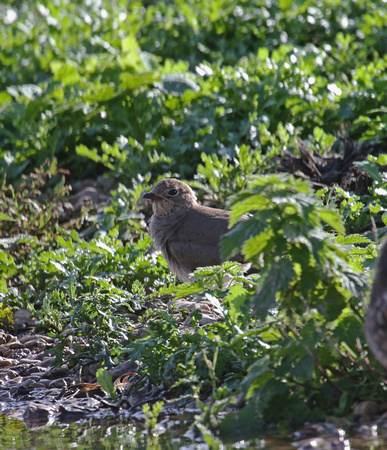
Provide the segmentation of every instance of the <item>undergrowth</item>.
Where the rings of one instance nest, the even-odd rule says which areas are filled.
[[[51,2],[0,4],[0,325],[12,332],[12,316],[20,307],[32,311],[36,331],[56,336],[61,343],[55,350],[56,364],[80,368],[97,361],[106,369],[128,359],[138,362],[139,374],[151,380],[165,396],[164,405],[178,398],[183,403],[194,399],[200,411],[194,422],[208,443],[246,439],[272,426],[285,430],[332,415],[351,417],[354,403],[363,399],[386,400],[376,361],[368,351],[363,332],[367,298],[378,242],[386,233],[386,106],[385,8],[376,2],[323,1],[313,6],[306,2],[172,2]],[[199,201],[211,206],[231,209],[233,224],[243,213],[250,216],[221,240],[224,259],[240,249],[258,273],[246,275],[236,263],[198,269],[195,283],[181,285],[174,280],[162,256],[154,253],[146,228],[151,213],[141,198],[154,182],[168,175],[186,179],[197,191]],[[284,173],[283,155],[300,156],[299,139],[319,158],[340,158],[340,136],[362,142],[368,141],[373,152],[355,163],[357,172],[343,173],[352,183],[320,186]],[[79,211],[68,210],[74,182],[104,175],[112,181],[108,204],[85,203]],[[176,310],[173,302],[184,297],[193,302],[205,301],[220,320],[202,326],[202,311]],[[162,404],[145,409],[149,434],[154,429]],[[117,396],[103,370],[99,376],[111,396]],[[361,190],[354,173],[362,174],[367,182]]]

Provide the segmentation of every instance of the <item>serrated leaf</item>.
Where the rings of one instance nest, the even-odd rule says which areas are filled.
[[[351,234],[353,235],[341,236],[337,236],[335,241],[339,244],[352,244],[367,243],[371,243],[372,241],[368,238],[363,235],[357,234]]]
[[[273,308],[276,304],[276,296],[279,291],[284,292],[293,280],[295,273],[293,263],[289,258],[283,258],[278,261],[275,261],[264,273],[263,271],[259,290],[253,299],[254,303],[254,309],[259,319],[264,320],[269,310]]]
[[[250,297],[248,296],[247,291],[242,284],[237,284],[230,287],[230,292],[224,300],[224,302],[228,301],[228,310],[231,318],[237,323],[239,316],[245,317],[248,315],[250,306]]]
[[[3,213],[0,213],[0,220],[9,221],[15,221],[17,220]]]
[[[0,246],[3,246],[4,248],[8,248],[15,244],[28,243],[36,241],[37,242],[36,238],[27,234],[18,234],[9,238],[0,239]]]
[[[268,355],[267,355],[254,362],[249,368],[248,373],[241,385],[244,392],[246,392],[247,398],[251,396],[255,388],[258,388],[269,379],[273,377],[272,371],[268,370],[270,363],[270,359]]]
[[[182,96],[186,90],[191,90],[195,92],[200,92],[200,86],[192,80],[184,75],[178,74],[167,74],[162,77],[162,81],[160,84],[162,89],[166,92],[171,94],[175,96]]]
[[[68,272],[62,264],[56,261],[50,261],[53,266],[61,272],[65,274],[66,275],[68,275]]]
[[[76,83],[80,81],[81,77],[77,71],[77,67],[75,63],[71,62],[67,63],[57,60],[53,60],[50,64],[51,71],[53,72],[55,81],[61,81],[65,85],[71,85]]]
[[[242,246],[243,242],[250,237],[257,233],[259,229],[259,225],[255,220],[250,219],[241,222],[233,228],[221,238],[221,245],[222,259],[227,260],[238,252]]]
[[[112,255],[116,254],[115,253],[115,250],[112,248],[108,246],[103,242],[97,239],[96,244],[97,247],[106,251]]]
[[[338,212],[332,210],[324,209],[317,209],[317,213],[321,220],[325,222],[329,225],[336,231],[340,234],[345,234],[345,228],[343,224],[340,216]]]
[[[367,161],[362,161],[358,162],[355,162],[354,165],[364,170],[376,181],[380,184],[383,184],[383,180],[379,172],[379,169],[377,165],[373,164],[371,164]]]
[[[243,245],[242,250],[242,254],[245,256],[246,260],[250,260],[261,253],[266,247],[269,241],[273,238],[274,234],[273,230],[269,229],[258,235],[254,236],[254,237],[247,240]]]
[[[81,156],[88,158],[95,162],[99,162],[101,161],[101,157],[98,153],[97,149],[90,149],[86,146],[84,144],[80,144],[75,147],[75,150],[78,155]]]
[[[229,232],[222,236],[221,240],[222,248],[222,259],[224,260],[229,258],[237,253],[241,249],[244,242],[254,236],[261,233],[267,226],[267,222],[272,219],[275,214],[271,209],[266,211],[261,211],[252,217],[250,217],[246,220],[242,220],[229,231]]]
[[[270,209],[272,203],[271,200],[264,196],[256,194],[248,197],[247,199],[239,203],[237,203],[232,207],[230,219],[230,226],[234,225],[240,217],[249,212],[254,211],[258,211],[268,209]]]

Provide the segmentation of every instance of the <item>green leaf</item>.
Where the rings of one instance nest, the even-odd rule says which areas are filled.
[[[340,216],[337,211],[330,210],[326,209],[317,209],[317,213],[321,220],[325,222],[329,225],[336,231],[340,234],[345,234],[345,228],[342,222],[342,220]]]
[[[236,284],[231,286],[229,291],[230,293],[224,298],[223,302],[227,305],[230,316],[237,323],[241,318],[245,318],[249,316],[250,302],[250,297],[245,289],[242,284]]]
[[[0,213],[0,220],[9,221],[15,221],[17,220],[3,213]]]
[[[293,281],[295,273],[293,263],[287,256],[279,260],[274,262],[262,272],[260,281],[259,281],[257,294],[253,297],[254,305],[254,310],[260,321],[265,320],[269,310],[276,306],[277,292],[284,292],[288,289],[291,282]]]
[[[61,81],[65,85],[71,85],[75,84],[81,80],[80,76],[78,72],[76,63],[71,62],[65,63],[61,61],[55,60],[50,63],[51,72],[53,72],[55,81]]]
[[[267,222],[273,219],[276,215],[275,211],[271,210],[267,210],[265,211],[261,211],[246,220],[242,220],[235,225],[229,232],[222,236],[221,240],[222,248],[222,257],[224,261],[236,254],[242,247],[245,241],[262,232],[268,227]]]
[[[335,241],[339,244],[352,244],[367,243],[371,243],[372,241],[368,238],[363,235],[357,234],[350,234],[352,235],[342,236],[337,236]]]
[[[241,385],[242,389],[246,393],[247,399],[253,395],[255,389],[259,389],[267,380],[273,377],[272,372],[268,370],[270,366],[270,358],[266,355],[253,363],[249,368],[248,373]]]
[[[112,379],[112,377],[105,368],[101,368],[97,371],[96,375],[97,381],[102,387],[104,391],[108,394],[110,398],[116,401],[118,400],[117,392],[116,392]]]
[[[232,208],[230,219],[230,226],[234,225],[240,217],[249,212],[254,211],[258,211],[262,210],[269,209],[271,205],[271,200],[263,195],[256,195],[258,194],[249,196],[246,200],[236,203]]]
[[[196,83],[186,76],[178,74],[167,74],[162,77],[162,83],[160,83],[162,89],[171,94],[175,96],[182,96],[186,90],[191,90],[195,92],[199,92],[200,88]]]
[[[251,238],[244,242],[242,249],[242,253],[246,258],[247,261],[251,260],[265,250],[268,244],[272,239],[275,233],[270,229],[267,230]]]

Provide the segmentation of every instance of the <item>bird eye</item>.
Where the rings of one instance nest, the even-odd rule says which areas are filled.
[[[169,196],[176,196],[178,193],[179,192],[175,189],[171,189],[168,193]]]

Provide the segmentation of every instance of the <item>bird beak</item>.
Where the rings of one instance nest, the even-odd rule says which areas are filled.
[[[146,193],[143,197],[143,198],[152,200],[154,198],[155,194],[153,192],[150,192]]]

